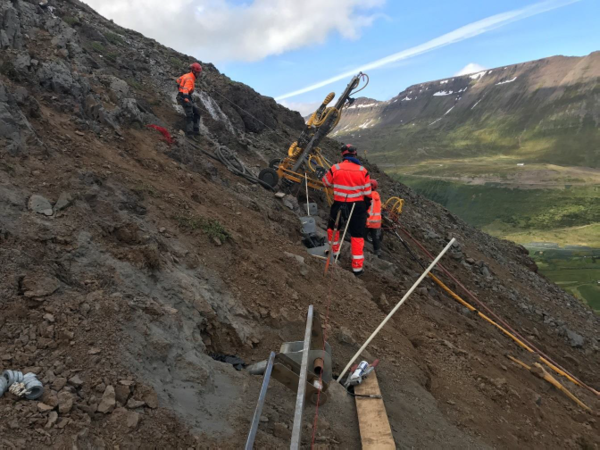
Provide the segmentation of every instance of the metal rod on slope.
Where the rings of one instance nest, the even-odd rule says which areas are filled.
[[[307,204],[306,202],[307,212],[307,216],[310,216],[309,198],[308,183],[308,177],[306,172],[305,175],[305,180],[306,194],[306,198]]]
[[[452,246],[457,239],[453,238],[452,239],[414,284],[400,301],[371,335],[349,362],[337,379],[337,381],[341,383],[342,378],[350,368],[354,362],[361,354],[373,339],[408,298],[444,255]]]
[[[313,314],[314,310],[313,305],[310,305],[308,311],[306,328],[305,333],[299,382],[298,386],[296,403],[290,448],[292,450],[299,450],[301,442],[302,423],[304,407],[306,396],[306,388],[308,372],[308,363],[309,353],[311,346],[311,341],[313,322]]]
[[[266,397],[273,366],[276,353],[271,351],[264,374],[263,381],[260,392],[259,397],[252,421],[251,427],[244,450],[252,450],[253,448],[262,411]]]

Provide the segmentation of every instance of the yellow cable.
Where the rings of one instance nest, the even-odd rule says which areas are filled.
[[[455,300],[468,309],[473,312],[477,312],[478,316],[499,329],[502,332],[510,338],[521,347],[531,353],[535,353],[538,359],[559,375],[563,376],[573,383],[578,386],[583,387],[581,383],[565,372],[554,365],[544,358],[536,354],[536,352],[530,347],[506,329],[462,299],[433,274],[429,272],[429,275],[435,283],[439,286],[449,295]],[[592,388],[590,388],[596,395],[600,395],[600,393]]]

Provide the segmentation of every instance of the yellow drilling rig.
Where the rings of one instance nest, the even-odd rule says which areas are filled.
[[[269,167],[262,170],[259,175],[259,179],[273,188],[277,187],[280,182],[288,187],[296,183],[307,183],[308,187],[324,192],[330,205],[333,201],[332,191],[323,184],[321,180],[331,166],[319,148],[320,143],[338,124],[342,116],[343,109],[355,102],[351,96],[362,90],[368,85],[369,77],[361,72],[352,79],[333,107],[328,106],[335,97],[335,93],[329,93],[316,111],[312,114],[298,140],[289,147],[287,156],[283,159],[275,159],[270,162]]]

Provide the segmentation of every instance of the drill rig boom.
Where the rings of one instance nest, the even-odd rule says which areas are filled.
[[[351,95],[365,88],[368,83],[368,76],[362,72],[353,77],[333,107],[326,106],[336,97],[334,93],[328,94],[324,101],[308,120],[304,129],[296,142],[290,146],[287,157],[282,160],[278,159],[271,161],[270,167],[262,170],[258,176],[261,180],[274,188],[278,185],[280,180],[289,185],[306,181],[309,187],[318,190],[324,191],[330,204],[332,203],[332,196],[330,190],[322,183],[321,179],[329,169],[330,165],[322,154],[318,144],[336,127],[341,118],[343,108],[353,102]],[[361,80],[366,80],[366,84],[358,90]]]

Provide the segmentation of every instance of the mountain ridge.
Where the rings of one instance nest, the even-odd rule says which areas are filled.
[[[429,158],[502,155],[537,162],[576,166],[600,167],[600,151],[589,143],[598,140],[597,129],[600,117],[600,51],[583,57],[567,57],[559,56],[486,70],[473,74],[446,78],[412,85],[388,101],[382,102],[359,98],[346,112],[333,135],[342,139],[352,139],[370,151],[371,158],[377,162],[384,162],[378,155],[396,152],[413,161],[426,159],[401,149],[408,147],[424,151]],[[565,156],[560,150],[563,144],[578,151]]]

